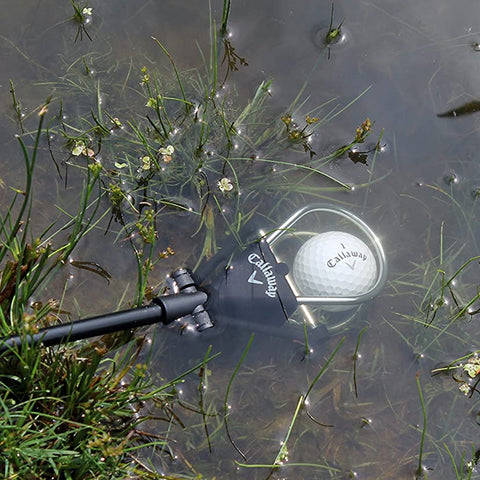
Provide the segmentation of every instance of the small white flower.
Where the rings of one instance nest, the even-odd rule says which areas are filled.
[[[220,180],[217,183],[219,190],[223,193],[231,191],[233,189],[233,185],[230,179],[225,177]]]
[[[142,164],[141,169],[145,171],[146,171],[150,170],[152,165],[151,159],[149,156],[145,156],[141,158]]]
[[[75,141],[75,145],[71,153],[75,156],[80,156],[86,149],[85,143],[84,142],[80,140],[81,141]]]
[[[151,97],[150,97],[145,105],[146,107],[151,108],[157,108],[158,104],[157,100],[155,98]]]
[[[480,371],[480,367],[478,364],[472,363],[466,363],[463,368],[465,372],[466,373],[472,378],[476,377],[476,376]]]
[[[466,373],[472,378],[476,377],[480,372],[480,360],[478,357],[474,356],[474,357],[469,358],[467,362],[463,367],[464,372]]]
[[[167,163],[169,163],[172,159],[172,154],[173,154],[175,150],[173,146],[171,145],[166,146],[168,147],[161,147],[159,150],[159,154],[162,155],[162,160]]]
[[[91,7],[84,7],[82,11],[82,14],[85,16],[92,16],[93,8]]]
[[[171,155],[173,154],[175,150],[173,146],[171,145],[166,146],[168,147],[162,147],[159,149],[159,153],[162,155]]]
[[[75,145],[71,152],[73,156],[78,156],[83,155],[92,158],[95,156],[95,152],[90,148],[88,148],[83,140],[77,140],[76,142],[75,140]]]
[[[470,392],[470,386],[466,383],[464,382],[459,385],[459,390],[466,395],[468,395]]]

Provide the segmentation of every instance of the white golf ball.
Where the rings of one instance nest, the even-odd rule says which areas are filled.
[[[294,260],[292,273],[296,285],[302,295],[328,297],[345,297],[356,296],[367,292],[375,283],[377,276],[377,265],[375,257],[370,249],[363,241],[351,234],[339,231],[329,231],[315,236],[306,241],[299,250]],[[339,306],[332,306],[325,309],[338,310]]]

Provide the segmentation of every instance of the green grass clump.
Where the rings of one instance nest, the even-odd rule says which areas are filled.
[[[122,339],[106,338],[91,343],[45,348],[25,344],[18,348],[3,352],[0,358],[0,473],[5,480],[50,478],[63,479],[160,478],[149,466],[139,461],[136,452],[146,446],[169,451],[165,438],[157,432],[150,433],[141,429],[140,424],[149,418],[147,405],[165,405],[175,392],[175,385],[182,377],[162,385],[154,385],[143,362],[139,358],[143,343],[142,337],[120,350],[116,349],[128,336]],[[83,170],[84,180],[78,202],[78,211],[67,215],[67,220],[61,226],[53,223],[37,236],[32,222],[35,202],[33,190],[36,163],[48,130],[44,125],[50,103],[48,99],[38,110],[38,124],[35,129],[18,136],[25,167],[25,189],[15,189],[11,202],[0,217],[0,259],[2,270],[0,281],[0,338],[15,334],[25,338],[41,328],[69,320],[69,314],[62,309],[62,301],[55,300],[48,286],[53,277],[68,263],[67,259],[103,216],[100,212],[100,205],[105,192],[101,189],[100,176],[101,164],[91,157]],[[146,243],[152,239],[147,223],[143,228]],[[205,358],[203,364],[191,369],[201,368],[211,358]]]
[[[26,351],[10,360],[2,359],[2,371],[0,375],[0,407],[2,412],[0,426],[2,432],[0,468],[5,479],[21,478],[26,479],[52,478],[67,479],[88,478],[92,479],[121,478],[140,469],[132,460],[139,436],[138,430],[141,419],[136,420],[134,411],[153,394],[149,390],[149,382],[145,375],[145,366],[138,365],[133,369],[135,356],[131,355],[107,360],[93,348],[79,349],[62,347],[41,351]],[[165,442],[155,441],[161,446]]]

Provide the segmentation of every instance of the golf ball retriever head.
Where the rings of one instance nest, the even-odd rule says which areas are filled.
[[[238,325],[250,326],[255,330],[262,329],[269,330],[273,326],[279,326],[291,320],[294,313],[298,324],[306,322],[311,328],[320,325],[317,320],[320,311],[329,313],[349,310],[375,297],[385,285],[387,272],[385,254],[377,236],[361,219],[344,209],[326,204],[317,204],[302,208],[285,221],[278,229],[267,235],[257,231],[256,240],[249,243],[245,249],[218,261],[216,273],[198,276],[212,280],[200,281],[200,288],[205,290],[209,296],[206,307],[215,325],[232,322]]]
[[[212,280],[202,283],[199,287],[208,293],[208,299],[205,307],[209,313],[215,325],[232,324],[239,326],[251,327],[255,330],[281,326],[298,307],[297,299],[286,278],[289,270],[285,263],[278,262],[266,241],[262,239],[249,244],[245,250],[236,253],[225,263],[221,263]]]

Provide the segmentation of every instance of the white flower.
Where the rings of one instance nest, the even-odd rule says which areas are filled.
[[[459,385],[459,390],[466,395],[468,395],[470,392],[470,386],[466,383],[464,382]]]
[[[84,142],[80,140],[81,141],[75,141],[75,145],[71,153],[75,156],[80,156],[85,151],[86,147]]]
[[[175,150],[173,146],[171,145],[166,146],[168,147],[161,147],[159,150],[159,154],[163,155],[162,156],[162,160],[167,163],[169,163],[172,159],[172,154],[173,154]]]
[[[480,366],[478,364],[468,363],[466,364],[465,364],[463,368],[465,372],[466,373],[472,378],[473,378],[478,374],[480,370]]]
[[[233,189],[233,185],[230,179],[229,179],[225,177],[223,178],[217,182],[218,187],[222,193],[228,192],[232,190]]]
[[[150,170],[152,165],[151,159],[149,156],[145,156],[141,158],[142,162],[142,166],[141,169],[145,171],[146,171]]]
[[[77,156],[84,155],[90,157],[94,157],[95,153],[91,148],[88,148],[83,140],[77,140],[76,142],[75,140],[75,145],[71,152],[73,156]]]
[[[157,108],[158,104],[156,99],[151,97],[150,97],[145,105],[146,107],[151,108]]]
[[[463,367],[464,372],[468,374],[471,378],[474,378],[479,372],[480,374],[480,359],[477,357],[472,357],[468,359],[468,363],[466,363]]]
[[[82,11],[82,14],[85,16],[92,16],[93,8],[91,7],[84,7]]]
[[[162,155],[171,155],[173,154],[175,150],[173,146],[171,145],[166,146],[168,147],[162,147],[159,149],[159,153]]]

